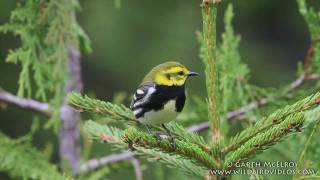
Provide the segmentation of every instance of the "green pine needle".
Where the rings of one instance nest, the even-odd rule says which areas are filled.
[[[259,133],[265,130],[270,128],[274,125],[280,123],[287,117],[293,114],[307,110],[313,107],[318,104],[319,104],[320,100],[320,92],[317,93],[309,96],[291,105],[288,105],[283,108],[276,111],[270,115],[261,119],[258,121],[252,126],[244,130],[233,138],[230,142],[230,145],[223,149],[224,153],[226,153],[233,150],[237,148],[247,141],[255,136]]]
[[[158,149],[166,153],[170,153],[182,156],[183,157],[188,158],[192,160],[196,163],[200,165],[209,169],[217,168],[218,166],[217,162],[207,153],[204,151],[198,146],[194,144],[176,139],[176,145],[175,149],[172,145],[170,140],[166,139],[158,140],[152,135],[142,132],[136,130],[132,128],[125,130],[123,137],[123,140],[130,146],[128,147],[133,147],[133,149],[136,147],[143,147],[149,149]]]
[[[292,114],[280,123],[265,131],[257,134],[234,151],[232,152],[226,157],[224,167],[227,168],[231,163],[233,164],[236,162],[242,161],[253,155],[257,154],[259,151],[267,149],[270,145],[272,145],[291,132],[293,132],[296,130],[300,131],[301,126],[302,127],[303,123],[305,120],[304,113],[298,112],[300,113]]]
[[[184,172],[193,174],[201,176],[206,171],[210,168],[214,168],[217,164],[209,154],[204,151],[199,147],[195,144],[179,140],[177,140],[177,145],[176,149],[173,148],[169,140],[165,139],[159,142],[153,135],[147,134],[143,132],[138,131],[134,129],[128,129],[124,131],[114,127],[104,126],[99,124],[92,121],[87,121],[84,126],[84,129],[90,138],[97,140],[101,142],[113,144],[119,148],[126,148],[128,147],[135,151],[135,153],[142,156],[147,158],[152,161],[156,160],[160,160],[171,167],[177,167],[181,168]],[[141,141],[136,141],[139,139]]]
[[[133,114],[131,110],[127,108],[123,105],[116,105],[109,102],[107,102],[91,98],[85,95],[83,97],[81,94],[73,92],[68,95],[68,104],[76,108],[80,111],[85,111],[90,112],[108,117],[111,119],[117,120],[121,120],[130,121],[136,123],[136,121]]]

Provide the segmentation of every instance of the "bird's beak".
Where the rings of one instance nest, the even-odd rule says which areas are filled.
[[[195,72],[190,71],[187,75],[188,77],[191,76],[198,76],[199,74]]]

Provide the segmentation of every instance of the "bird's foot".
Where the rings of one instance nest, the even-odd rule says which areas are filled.
[[[171,145],[174,150],[176,147],[176,140],[175,136],[170,135],[172,136],[170,136],[171,144]]]
[[[175,150],[176,146],[176,139],[174,135],[173,136],[173,132],[172,134],[169,129],[163,124],[161,126],[164,128],[170,138],[171,142],[172,149],[173,147]]]
[[[153,134],[154,136],[158,142],[162,140],[164,138],[162,136],[164,135],[160,132],[156,132]]]
[[[176,140],[175,136],[172,136],[171,134],[160,132],[156,132],[155,134],[154,132],[154,137],[156,138],[158,142],[160,142],[165,139],[168,139],[170,141],[171,147],[175,149],[176,147]]]

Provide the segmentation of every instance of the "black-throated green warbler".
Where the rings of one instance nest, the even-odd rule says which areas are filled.
[[[174,119],[175,119],[178,113],[182,111],[185,103],[186,98],[185,93],[185,83],[188,77],[198,75],[198,74],[189,70],[184,66],[179,63],[175,62],[166,62],[155,67],[146,75],[142,82],[139,86],[134,95],[130,108],[133,112],[137,120],[141,123],[145,125],[149,131],[148,125],[158,126],[160,125],[171,135],[167,128],[166,128],[164,124],[169,122]]]

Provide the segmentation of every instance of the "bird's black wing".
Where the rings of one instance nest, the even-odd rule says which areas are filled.
[[[149,82],[142,83],[137,89],[133,97],[130,107],[130,109],[134,111],[135,110],[140,107],[144,104],[148,102],[151,95],[151,94],[155,92],[155,84],[152,82],[147,81]]]

